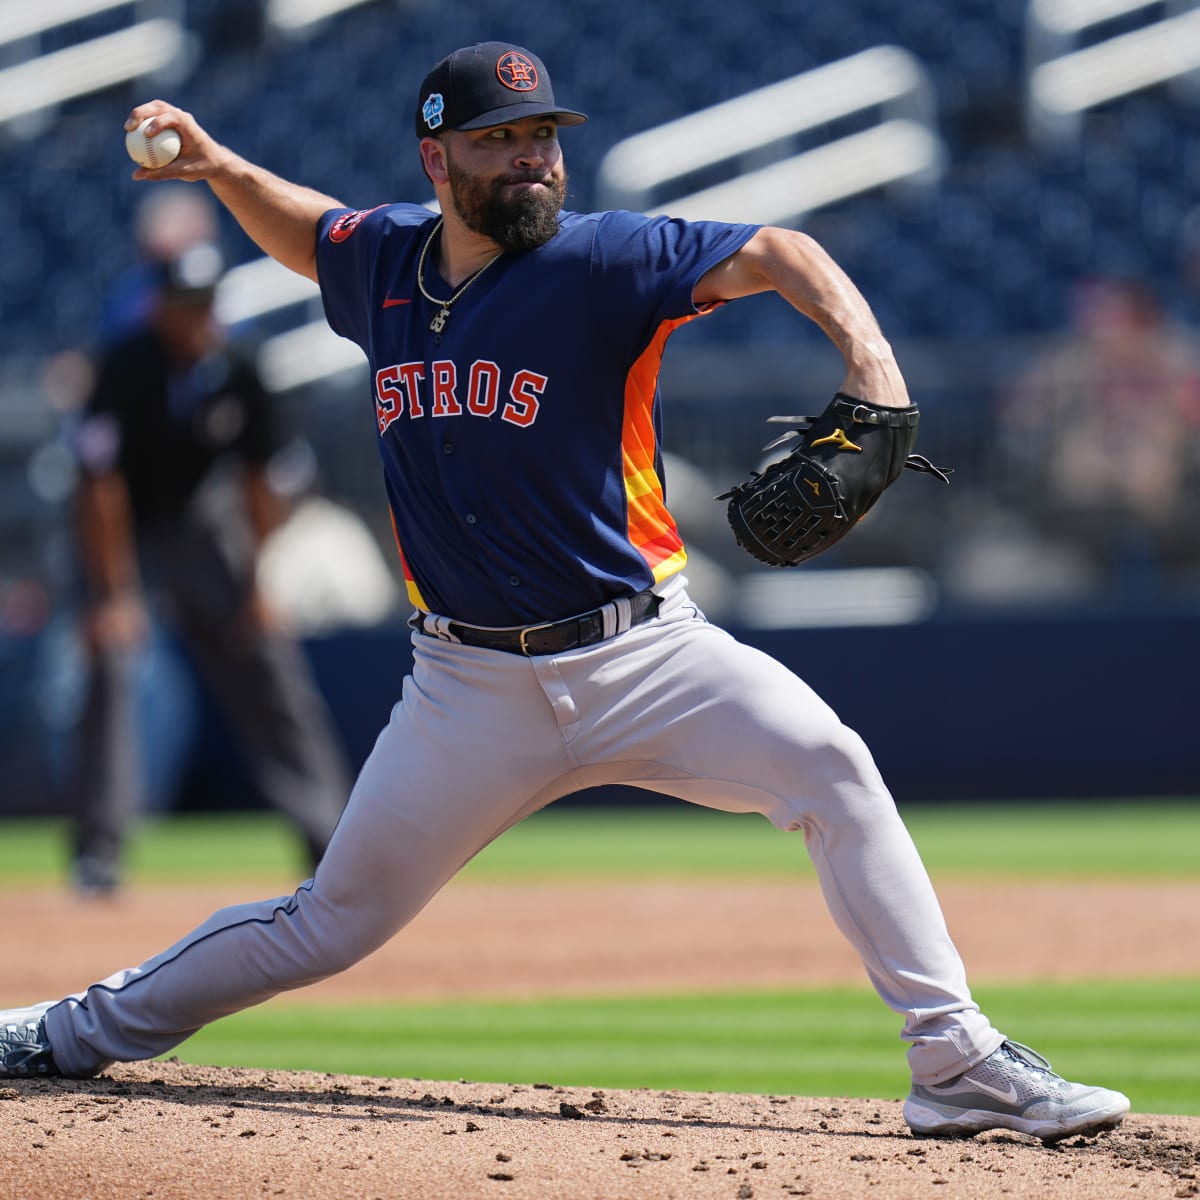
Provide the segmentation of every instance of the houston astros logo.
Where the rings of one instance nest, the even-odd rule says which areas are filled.
[[[499,59],[496,66],[497,76],[503,85],[513,90],[522,92],[535,90],[539,84],[538,70],[527,56],[516,52],[508,52]]]

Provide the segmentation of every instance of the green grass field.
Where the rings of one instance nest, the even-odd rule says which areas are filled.
[[[827,989],[523,1002],[359,1005],[352,1012],[342,1008],[279,1003],[236,1015],[203,1030],[181,1049],[185,1061],[416,1078],[622,1088],[629,1087],[900,1099],[906,1092],[908,1080],[897,1018],[868,989]],[[1060,984],[1053,987],[988,987],[978,997],[997,1025],[1028,1041],[1068,1076],[1121,1087],[1140,1111],[1200,1115],[1196,981],[1144,981],[1130,983]]]
[[[189,1061],[423,1078],[827,1095],[898,1097],[907,1087],[898,1021],[864,988],[521,1002],[370,1005],[342,1008],[279,1001],[217,1023],[181,1047],[180,1056]],[[1136,880],[1200,880],[1200,802],[1147,802],[906,808],[906,818],[934,878],[998,877]],[[1037,1048],[1068,1075],[1122,1087],[1140,1111],[1200,1114],[1200,959],[1195,979],[988,987],[977,996],[996,1023]],[[761,819],[679,808],[549,811],[506,834],[467,868],[463,878],[489,882],[602,878],[812,878],[799,836],[782,836]],[[146,824],[132,853],[134,883],[245,880],[249,899],[261,881],[295,876],[296,848],[285,828],[270,815],[232,818],[173,818]],[[0,823],[8,864],[0,888],[62,880],[62,829],[56,821]]]

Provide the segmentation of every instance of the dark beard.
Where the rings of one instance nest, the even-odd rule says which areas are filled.
[[[566,174],[559,178],[549,178],[540,174],[529,174],[485,182],[477,180],[460,170],[448,155],[447,165],[453,203],[458,215],[469,230],[487,237],[505,250],[524,251],[535,249],[551,240],[558,231],[558,214],[564,203],[566,191]],[[507,184],[528,181],[544,182],[547,190],[520,193],[509,201],[502,197],[501,190]]]

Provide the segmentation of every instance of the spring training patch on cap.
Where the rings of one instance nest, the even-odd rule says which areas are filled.
[[[520,92],[536,90],[539,84],[538,70],[526,55],[513,51],[505,53],[497,62],[496,73],[501,83],[512,90]]]
[[[443,116],[445,105],[442,93],[431,93],[424,102],[422,109],[423,118],[428,128],[437,129],[443,122]]]

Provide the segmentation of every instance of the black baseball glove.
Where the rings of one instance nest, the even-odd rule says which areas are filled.
[[[916,404],[900,409],[884,407],[838,392],[822,414],[814,418],[773,417],[769,420],[798,426],[765,446],[764,452],[799,438],[791,452],[716,499],[729,501],[727,515],[738,543],[757,559],[771,566],[794,566],[828,549],[853,528],[905,467],[936,476],[949,484],[948,472],[912,452],[920,416]]]

